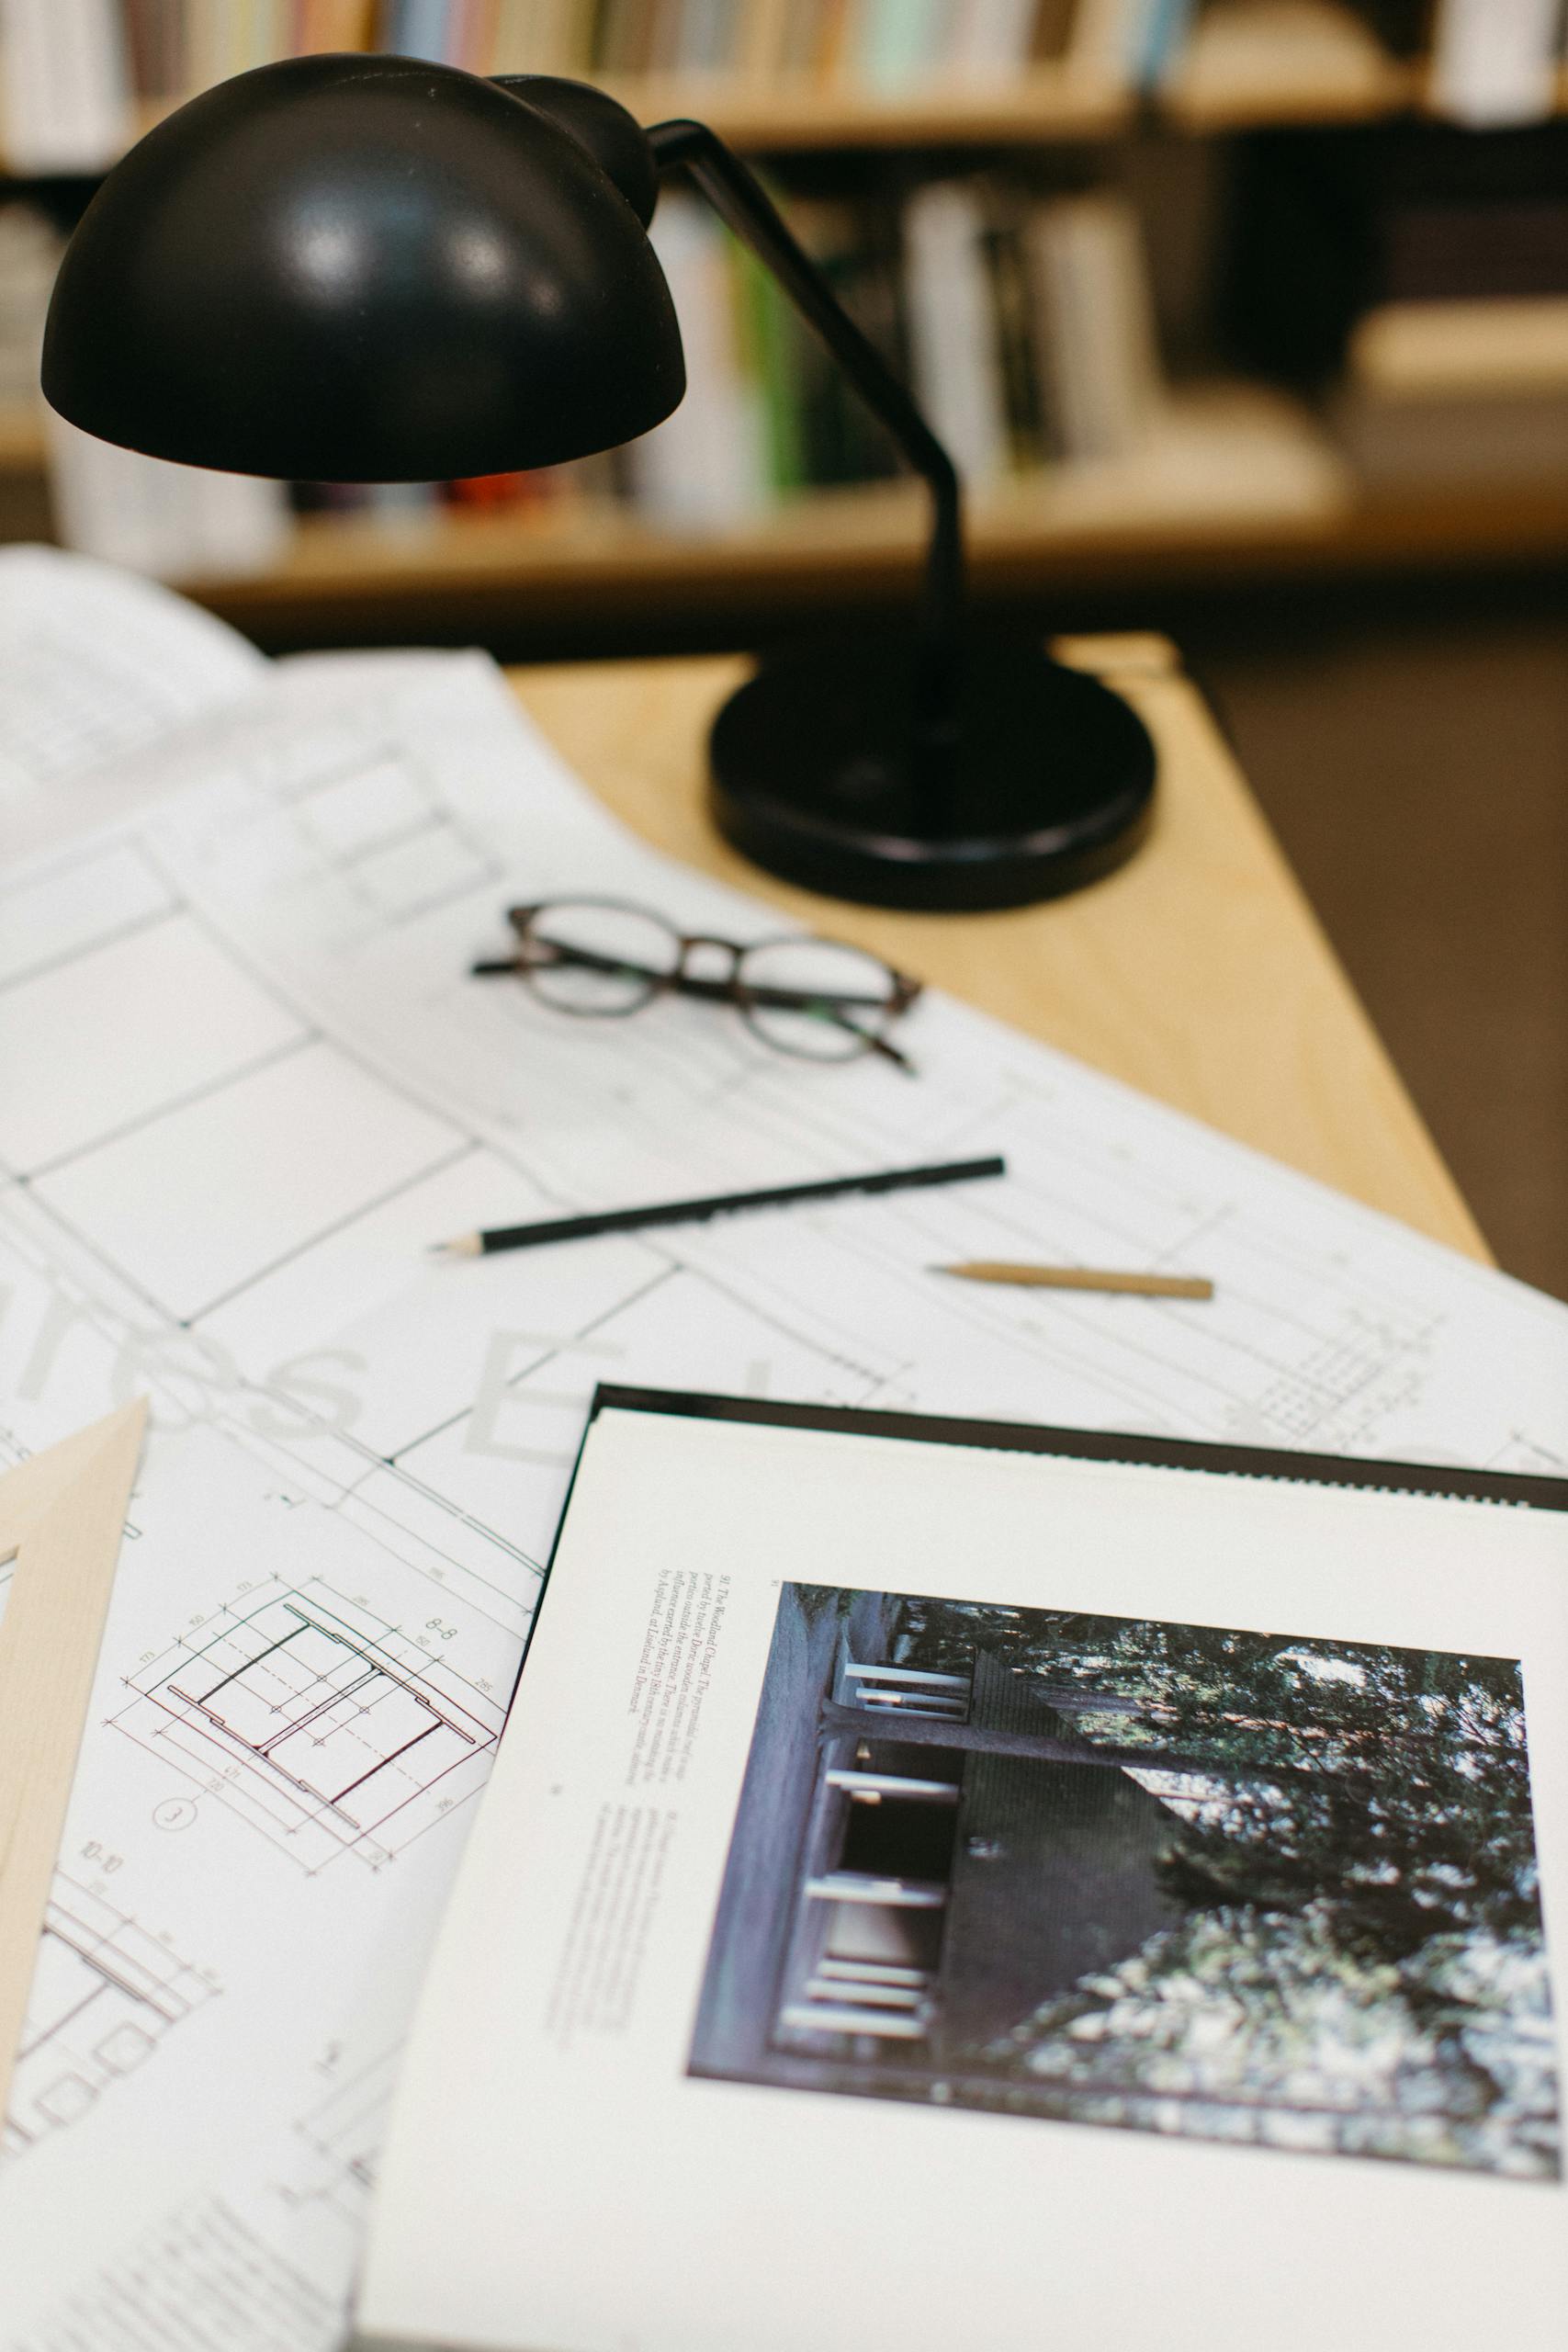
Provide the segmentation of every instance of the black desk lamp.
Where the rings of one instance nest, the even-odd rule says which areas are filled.
[[[1156,762],[1147,734],[1126,705],[1097,682],[1050,662],[1035,642],[966,628],[959,481],[946,452],[743,164],[703,125],[677,119],[644,131],[626,110],[591,85],[532,75],[491,81],[398,56],[339,55],[294,60],[240,75],[186,104],[144,138],[108,175],[73,238],[59,275],[44,343],[43,390],[59,413],[101,439],[196,466],[304,480],[417,481],[539,467],[620,445],[669,416],[685,390],[682,355],[670,296],[648,236],[660,171],[680,166],[779,281],[931,490],[932,520],[920,627],[893,644],[844,628],[829,647],[769,660],[719,712],[712,738],[712,810],[725,837],[768,870],[840,898],[911,908],[975,909],[1019,904],[1074,888],[1114,867],[1136,844],[1148,820]]]

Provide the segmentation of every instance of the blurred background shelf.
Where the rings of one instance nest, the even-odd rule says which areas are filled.
[[[842,605],[908,606],[926,520],[920,492],[901,482],[806,493],[759,522],[698,534],[663,529],[610,504],[534,517],[446,514],[398,526],[355,518],[302,517],[280,562],[245,579],[181,579],[184,590],[265,644],[281,647],[427,636],[555,650],[645,626],[650,610],[665,629],[688,628],[705,643],[815,623]],[[1011,605],[1090,594],[1127,599],[1276,583],[1559,565],[1568,554],[1568,481],[1550,494],[1533,487],[1366,492],[1307,412],[1254,387],[1223,386],[1187,393],[1150,446],[1134,458],[1003,484],[971,501],[969,537],[976,596]]]

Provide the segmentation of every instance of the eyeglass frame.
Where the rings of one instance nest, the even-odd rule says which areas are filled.
[[[834,1001],[822,991],[748,987],[739,977],[743,957],[759,949],[802,943],[848,948],[881,967],[892,984],[890,996],[874,1008],[889,1024],[910,1010],[926,985],[853,943],[822,939],[811,933],[782,933],[743,943],[708,933],[682,934],[658,910],[636,901],[588,895],[570,895],[506,909],[506,918],[517,935],[518,952],[509,958],[478,960],[469,967],[472,977],[513,976],[528,980],[536,971],[566,962],[612,968],[612,958],[598,959],[581,949],[525,961],[523,950],[557,944],[534,938],[533,923],[556,907],[594,907],[650,920],[666,929],[676,948],[676,963],[664,974],[614,959],[613,967],[647,980],[645,990],[626,1004],[615,1006],[573,1006],[547,998],[551,1009],[574,1019],[629,1018],[662,994],[672,993],[733,1005],[764,1043],[789,1057],[809,1061],[852,1060],[859,1056],[818,1057],[780,1045],[750,1018],[754,1008],[804,1011]],[[887,1037],[861,1031],[847,1018],[840,1025],[859,1039],[862,1051],[879,1053],[910,1075],[915,1066]],[[686,969],[691,952],[703,947],[728,955],[731,964],[728,977],[704,978]]]

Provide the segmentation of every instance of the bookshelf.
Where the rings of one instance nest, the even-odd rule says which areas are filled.
[[[257,635],[302,642],[569,620],[576,627],[655,610],[784,616],[846,599],[890,600],[911,593],[924,514],[912,485],[886,482],[793,494],[753,522],[699,531],[664,526],[597,497],[491,514],[441,510],[404,519],[323,514],[299,519],[281,560],[257,576],[178,582]],[[971,496],[969,524],[976,586],[982,594],[1367,572],[1406,567],[1547,562],[1568,552],[1568,487],[1371,492],[1359,484],[1324,420],[1300,401],[1234,380],[1184,387],[1171,395],[1146,446],[1123,457],[1014,475]],[[952,74],[873,94],[844,70],[814,74],[698,73],[596,76],[645,121],[693,114],[753,158],[806,159],[836,152],[916,159],[922,169],[1059,149],[1093,172],[1097,149],[1149,136],[1216,142],[1251,130],[1334,129],[1417,119],[1435,111],[1429,62],[1395,58],[1323,0],[1216,0],[1151,96],[1072,57],[987,80]],[[0,482],[41,503],[47,444],[36,409],[0,403]],[[1292,32],[1263,40],[1257,26],[1271,6]],[[168,107],[141,100],[135,127],[146,130]],[[1568,116],[1568,68],[1556,74],[1555,110]]]

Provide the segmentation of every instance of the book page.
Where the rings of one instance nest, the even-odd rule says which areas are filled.
[[[1568,2217],[1560,2169],[1561,1911],[1568,1893],[1568,1518],[1553,1511],[604,1409],[592,1427],[517,1700],[440,1940],[395,2108],[360,2316],[366,2344],[645,2351],[940,2352],[966,2341],[1010,2352],[1049,2340],[1230,2348],[1555,2346],[1568,2283]]]

